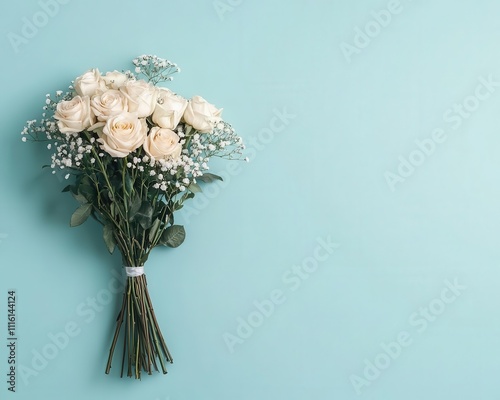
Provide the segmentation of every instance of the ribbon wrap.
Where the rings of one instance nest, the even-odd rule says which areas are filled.
[[[127,267],[126,265],[125,270],[127,277],[138,277],[144,274],[144,268],[143,266],[137,267]]]

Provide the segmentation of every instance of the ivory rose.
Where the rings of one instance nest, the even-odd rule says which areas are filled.
[[[215,124],[221,120],[220,116],[222,112],[222,109],[218,109],[213,105],[209,103],[203,98],[200,96],[193,96],[193,98],[189,101],[183,116],[184,121],[200,132],[207,133],[212,131]]]
[[[129,112],[136,112],[139,118],[144,118],[150,116],[154,111],[156,103],[156,88],[152,85],[143,80],[136,81],[126,81],[123,86],[120,87],[120,90],[127,99]]]
[[[152,117],[153,122],[162,128],[175,129],[179,123],[183,115],[188,103],[186,99],[173,93],[173,92],[165,88],[159,88],[157,95],[157,100]]]
[[[78,95],[83,96],[87,96],[91,97],[97,93],[101,92],[107,89],[104,82],[98,69],[91,69],[80,76],[76,78],[73,86]]]
[[[146,139],[143,146],[147,154],[155,159],[168,158],[175,159],[179,158],[182,150],[182,146],[179,142],[179,137],[173,130],[156,127],[152,127]]]
[[[119,114],[128,111],[128,105],[126,97],[118,90],[111,89],[101,94],[98,94],[92,97],[91,102],[91,107],[95,116],[96,116],[99,121],[105,121],[111,116]]]
[[[94,116],[92,113],[90,105],[90,100],[88,96],[75,96],[74,98],[68,101],[62,101],[58,103],[54,116],[54,118],[59,121],[57,122],[60,132],[65,133],[69,133],[80,132],[90,127],[94,122]]]
[[[115,70],[115,71],[111,72],[107,72],[105,76],[102,77],[102,78],[107,86],[112,89],[118,89],[126,83],[129,79],[126,74],[123,73]]]
[[[140,147],[145,141],[147,134],[147,124],[145,120],[138,117],[137,113],[131,113],[126,112],[110,117],[102,128],[98,130],[99,139],[96,140],[101,144],[101,148],[112,156],[120,158],[126,157],[129,153]]]

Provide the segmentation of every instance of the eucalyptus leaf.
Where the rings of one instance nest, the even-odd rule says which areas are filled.
[[[196,183],[192,182],[188,187],[188,190],[193,193],[197,193],[202,192],[202,190],[200,186]]]
[[[89,185],[81,183],[78,188],[78,192],[84,196],[88,199],[91,199],[95,197],[95,192],[94,188]]]
[[[195,194],[191,192],[187,192],[189,193],[186,193],[182,196],[181,201],[182,202],[183,202],[188,199],[194,198],[195,196]]]
[[[103,238],[105,243],[108,250],[111,254],[113,253],[116,246],[116,242],[114,238],[113,229],[112,225],[108,224],[104,226],[103,231]]]
[[[71,218],[70,225],[71,227],[75,227],[80,225],[85,222],[90,215],[92,209],[92,205],[88,203],[84,203],[86,204],[81,205],[73,214]]]
[[[128,194],[131,194],[133,191],[133,182],[129,173],[127,171],[125,174],[125,189]]]
[[[223,178],[215,174],[209,173],[205,173],[201,176],[196,178],[198,180],[207,183],[211,183],[217,181],[215,180],[223,181]]]
[[[162,245],[170,247],[175,248],[179,246],[184,242],[185,238],[185,230],[183,226],[179,225],[173,225],[164,230],[160,242]]]
[[[151,227],[149,234],[149,242],[152,243],[155,241],[159,228],[161,223],[160,219],[157,218],[153,223],[153,224]]]
[[[84,204],[88,203],[88,202],[87,198],[83,195],[79,193],[72,193],[73,196],[79,203]]]
[[[152,222],[153,208],[149,202],[147,201],[143,201],[139,209],[135,215],[134,216],[134,220],[138,222],[144,230],[151,228]]]
[[[129,212],[129,220],[130,222],[133,221],[140,208],[141,208],[142,202],[139,196],[135,196],[133,200],[130,205]]]

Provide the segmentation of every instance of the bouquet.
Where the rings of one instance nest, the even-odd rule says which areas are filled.
[[[121,309],[118,315],[105,372],[109,373],[112,366],[113,355],[121,333],[123,337],[121,371],[122,377],[126,366],[127,376],[141,379],[141,370],[151,375],[153,370],[167,373],[166,364],[174,362],[159,327],[148,291],[144,268],[152,249],[158,246],[178,247],[185,240],[184,226],[174,224],[174,213],[182,207],[184,202],[201,191],[200,182],[211,183],[222,178],[208,172],[210,158],[242,159],[243,143],[230,124],[222,120],[221,111],[198,95],[188,100],[157,84],[172,80],[172,74],[179,72],[178,65],[153,55],[143,55],[133,60],[134,71],[100,73],[98,69],[91,69],[75,79],[67,92],[58,91],[52,96],[47,94],[41,120],[28,121],[22,132],[22,140],[45,141],[47,149],[52,151],[50,167],[53,174],[62,173],[69,184],[62,191],[70,193],[80,204],[71,217],[70,226],[79,226],[91,217],[102,225],[104,243],[111,254],[116,248],[120,252],[127,279]]]

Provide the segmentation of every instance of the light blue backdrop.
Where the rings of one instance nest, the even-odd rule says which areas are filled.
[[[0,191],[1,343],[6,343],[7,288],[18,293],[18,357],[17,394],[11,394],[3,382],[1,399],[114,399],[131,400],[370,399],[379,400],[498,399],[500,395],[499,239],[500,227],[500,5],[498,1],[360,0],[355,2],[323,0],[265,1],[224,0],[168,1],[27,0],[5,3],[1,17],[1,73]],[[129,68],[130,59],[144,53],[156,54],[178,63],[182,70],[171,86],[186,97],[199,94],[218,106],[247,142],[251,163],[215,167],[227,180],[193,201],[178,217],[186,224],[187,240],[178,250],[157,250],[146,266],[153,302],[175,361],[167,375],[145,376],[141,382],[103,373],[120,294],[110,296],[120,270],[120,257],[108,255],[95,222],[70,230],[68,220],[77,203],[59,191],[65,184],[41,169],[50,153],[41,146],[21,143],[19,133],[27,119],[37,118],[46,93],[65,88],[70,80],[93,66],[106,70]],[[7,370],[7,346],[1,344],[0,369],[5,382]],[[78,332],[67,341],[62,333],[68,324]],[[49,346],[59,337],[59,349]]]

